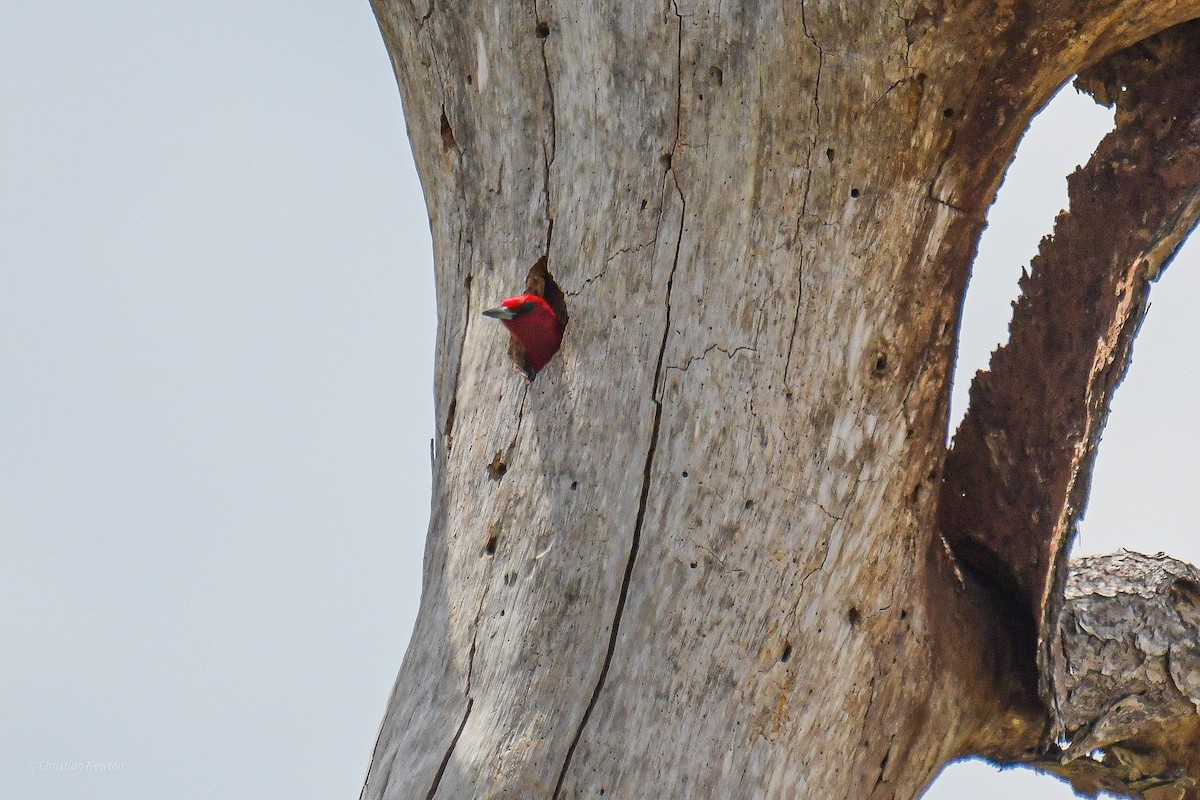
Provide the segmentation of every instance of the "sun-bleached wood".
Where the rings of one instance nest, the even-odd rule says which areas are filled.
[[[439,316],[433,501],[420,614],[379,735],[364,798],[915,797],[949,758],[1039,733],[1035,694],[1015,663],[1031,664],[993,587],[957,566],[936,525],[957,314],[984,214],[1029,117],[1078,69],[1200,11],[1200,2],[861,3],[487,3],[375,0],[374,7],[396,71],[433,228]],[[530,268],[543,258],[571,313],[561,351],[531,384],[508,363],[506,335],[478,312],[525,287]]]

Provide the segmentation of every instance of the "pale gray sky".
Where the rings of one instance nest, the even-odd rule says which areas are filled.
[[[388,61],[367,2],[206,2],[8,3],[0,33],[0,547],[0,800],[97,800],[355,797],[416,610],[423,539],[428,516],[434,314],[428,225]],[[1184,254],[1162,280],[1102,449],[1082,548],[1163,550],[1200,563],[1190,523],[1197,433],[1191,399],[1200,387],[1193,306],[1200,292],[1195,255]],[[1016,276],[1065,198],[1064,175],[1102,134],[1112,116],[1068,92],[1038,122],[994,212],[967,314],[964,361],[979,367],[1006,327]],[[1066,787],[1031,773],[952,766],[930,798],[1068,798]]]

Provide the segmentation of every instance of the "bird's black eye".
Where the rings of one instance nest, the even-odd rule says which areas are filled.
[[[537,303],[530,301],[521,304],[512,310],[519,316],[532,312],[538,307]]]

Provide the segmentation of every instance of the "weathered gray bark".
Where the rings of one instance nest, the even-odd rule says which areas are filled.
[[[1070,74],[1200,11],[1200,1],[828,4],[816,3],[482,3],[373,0],[399,82],[433,227],[439,312],[435,486],[421,612],[381,730],[364,797],[915,797],[948,759],[971,752],[1033,762],[1052,718],[1038,692],[1034,651],[1041,589],[1066,542],[1042,536],[1043,568],[1007,578],[945,543],[939,523],[947,399],[958,309],[984,214],[1029,117]],[[505,336],[477,312],[524,288],[530,266],[543,258],[571,313],[562,351],[531,384],[507,364]],[[1102,425],[1102,408],[1079,412]],[[1077,513],[1059,496],[1055,513]]]

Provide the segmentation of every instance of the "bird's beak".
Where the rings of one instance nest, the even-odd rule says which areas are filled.
[[[485,310],[481,313],[485,316],[502,320],[514,320],[517,316],[516,312],[503,306]]]

